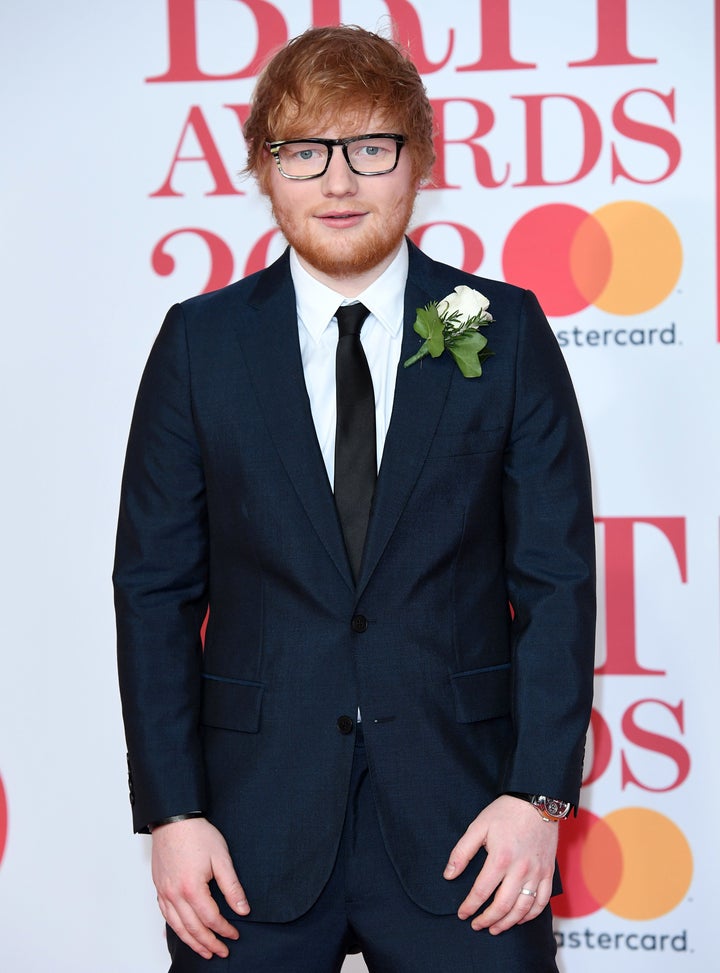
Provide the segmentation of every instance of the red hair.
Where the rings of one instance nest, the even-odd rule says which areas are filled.
[[[435,157],[433,145],[434,122],[432,109],[419,73],[406,52],[392,41],[357,26],[341,25],[309,29],[291,41],[274,55],[259,76],[252,101],[251,113],[244,127],[248,158],[245,171],[255,175],[264,191],[269,159],[265,150],[265,142],[290,138],[311,137],[341,120],[355,126],[362,126],[364,119],[374,115],[383,119],[383,129],[405,135],[405,151],[411,155],[414,176],[420,180],[428,177]]]

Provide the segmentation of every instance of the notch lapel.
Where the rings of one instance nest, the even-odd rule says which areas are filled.
[[[435,360],[428,357],[406,369],[402,363],[419,348],[420,338],[413,329],[417,308],[442,297],[428,292],[426,283],[420,287],[409,275],[405,294],[403,343],[398,368],[392,414],[383,453],[368,530],[358,587],[359,596],[376,566],[401,516],[420,474],[440,421],[453,373],[449,354]],[[411,272],[413,256],[411,247]]]
[[[317,438],[306,388],[298,337],[295,296],[287,253],[261,274],[249,300],[258,315],[257,327],[235,327],[246,358],[255,393],[266,420],[269,433],[287,473],[312,525],[349,588],[355,587],[342,536],[331,488]]]

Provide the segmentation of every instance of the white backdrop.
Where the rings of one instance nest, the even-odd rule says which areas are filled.
[[[271,225],[266,205],[236,174],[245,161],[239,121],[252,89],[255,57],[313,23],[341,20],[384,29],[392,16],[419,61],[441,125],[436,189],[423,192],[414,221],[425,249],[438,258],[534,288],[545,306],[572,372],[584,412],[592,452],[602,582],[596,713],[588,753],[584,812],[564,828],[566,893],[557,903],[560,964],[566,973],[603,969],[708,970],[716,963],[713,932],[719,871],[716,700],[720,676],[719,629],[717,142],[717,2],[704,0],[470,0],[155,0],[38,2],[4,0],[0,12],[0,53],[4,130],[1,164],[3,317],[1,409],[6,450],[1,483],[4,646],[0,698],[0,964],[10,973],[149,973],[168,967],[148,866],[148,839],[131,836],[115,664],[110,576],[119,480],[132,402],[147,353],[168,305],[280,253],[281,241],[261,242]],[[365,969],[356,957],[345,969]]]

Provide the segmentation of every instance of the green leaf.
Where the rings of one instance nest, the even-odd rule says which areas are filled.
[[[424,308],[418,308],[416,320],[414,324],[414,329],[421,337],[426,338],[430,335],[431,329],[436,322],[440,320],[439,317],[436,304],[429,304]]]
[[[479,377],[482,373],[481,360],[479,356],[487,344],[487,338],[477,332],[465,332],[452,343],[448,345],[448,348],[464,377]],[[490,356],[488,352],[483,355],[483,360]]]
[[[427,339],[428,347],[430,355],[434,358],[439,357],[445,349],[445,341],[442,321],[436,312],[434,318],[430,318],[428,322],[429,328],[429,333]]]

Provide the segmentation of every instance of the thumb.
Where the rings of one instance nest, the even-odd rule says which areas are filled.
[[[461,874],[483,845],[487,835],[487,829],[484,824],[484,820],[481,813],[471,824],[450,853],[443,875],[444,879],[451,880]]]
[[[236,873],[229,855],[224,855],[219,858],[213,860],[213,873],[218,886],[229,906],[239,915],[247,915],[251,910],[245,893]]]

